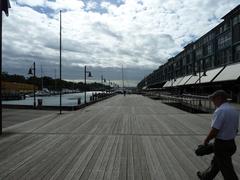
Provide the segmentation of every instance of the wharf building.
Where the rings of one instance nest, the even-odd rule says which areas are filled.
[[[164,64],[140,81],[137,86],[140,91],[147,90],[156,90],[170,93],[179,94],[187,93],[199,95],[206,95],[218,89],[225,89],[230,94],[233,101],[236,102],[240,102],[240,28],[240,5],[239,5],[222,17],[223,21],[207,33],[195,41],[185,46],[183,51],[171,58]]]

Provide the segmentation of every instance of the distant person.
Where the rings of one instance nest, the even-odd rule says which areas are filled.
[[[235,138],[238,132],[239,122],[239,112],[232,106],[226,101],[228,96],[226,92],[222,90],[218,90],[211,95],[209,97],[217,108],[216,109],[213,115],[211,129],[209,133],[203,142],[205,146],[213,139],[215,139],[213,144],[213,150],[214,156],[210,165],[209,168],[202,172],[197,171],[197,176],[202,180],[213,180],[220,170],[225,180],[239,180],[234,170],[231,156],[235,153],[237,148],[235,142]]]
[[[123,93],[125,97],[126,95],[126,91],[124,89]]]

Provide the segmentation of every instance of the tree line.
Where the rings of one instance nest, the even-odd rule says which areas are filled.
[[[37,89],[41,89],[43,83],[43,88],[46,88],[53,91],[59,91],[61,86],[63,90],[64,89],[77,90],[84,91],[94,91],[109,90],[110,88],[110,86],[99,83],[93,82],[95,83],[86,84],[86,85],[82,82],[72,82],[58,79],[54,79],[50,77],[46,76],[42,77],[29,77],[25,78],[24,76],[15,74],[11,75],[6,72],[3,72],[1,77],[1,81],[22,83],[35,85],[39,88]]]

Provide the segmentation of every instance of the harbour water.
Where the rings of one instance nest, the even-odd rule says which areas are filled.
[[[62,105],[65,106],[74,106],[78,105],[78,99],[81,98],[81,103],[84,103],[84,93],[75,93],[71,94],[63,94],[62,97]],[[38,103],[38,99],[42,99],[42,105],[51,106],[58,106],[60,101],[60,99],[59,95],[55,95],[51,96],[36,96],[36,104]],[[18,100],[2,101],[2,104],[21,105],[33,105],[34,99],[33,97],[27,97],[27,98],[22,100]],[[92,92],[87,92],[86,95],[86,101],[88,102],[90,101],[90,97],[91,95],[92,97],[93,93],[102,93],[99,91],[96,91]]]

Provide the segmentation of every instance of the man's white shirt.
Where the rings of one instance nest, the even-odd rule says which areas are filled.
[[[238,129],[239,125],[239,112],[232,106],[228,103],[224,103],[219,107],[216,109],[213,115],[213,117],[211,127],[219,130],[219,132],[216,137],[218,139],[225,140],[229,140],[234,139],[237,134]]]

